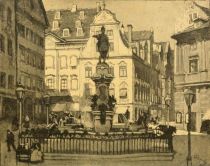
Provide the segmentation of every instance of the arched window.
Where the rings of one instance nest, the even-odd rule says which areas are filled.
[[[65,56],[61,56],[60,59],[60,68],[67,68],[67,57]]]
[[[56,30],[59,29],[59,22],[57,21],[53,21],[52,30]]]
[[[120,62],[119,67],[119,73],[120,77],[127,77],[127,66],[125,62]]]
[[[120,84],[120,92],[119,90],[120,94],[120,99],[126,99],[128,97],[127,92],[127,87],[128,87],[126,83],[124,82]]]
[[[67,37],[71,35],[70,34],[69,28],[65,28],[64,30],[63,28],[63,37]]]
[[[49,55],[50,56],[46,56],[45,65],[46,69],[49,68],[54,68],[54,57]]]
[[[77,90],[78,88],[78,79],[76,75],[72,75],[74,76],[71,76],[71,90]]]

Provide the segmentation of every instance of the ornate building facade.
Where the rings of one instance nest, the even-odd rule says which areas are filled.
[[[96,45],[97,40],[91,36],[101,33],[101,27],[104,26],[109,39],[110,45],[107,62],[110,67],[110,72],[115,76],[110,86],[109,93],[115,96],[117,101],[116,110],[117,113],[125,113],[128,109],[130,113],[130,121],[136,121],[142,112],[148,112],[151,104],[161,104],[160,93],[161,93],[159,85],[160,85],[158,73],[152,66],[154,37],[154,33],[151,31],[132,31],[132,25],[128,25],[126,33],[124,27],[112,12],[105,8],[105,3],[97,3],[97,7],[94,9],[77,9],[77,5],[73,5],[71,10],[66,10],[48,11],[47,14],[49,20],[50,26],[49,30],[45,38],[46,45],[45,60],[45,82],[48,89],[56,91],[67,91],[72,96],[74,101],[79,103],[80,109],[82,111],[88,103],[90,96],[95,93],[95,87],[94,83],[91,79],[92,74],[94,74],[99,55]],[[155,77],[150,73],[152,72],[156,73]]]

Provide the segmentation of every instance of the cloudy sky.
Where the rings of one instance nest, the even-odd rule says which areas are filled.
[[[152,1],[148,0],[106,0],[106,8],[117,14],[116,15],[118,20],[123,22],[123,25],[132,24],[135,30],[148,30],[153,29],[155,33],[155,41],[168,41],[172,42],[172,46],[174,44],[173,40],[169,37],[175,32],[177,22],[183,18],[186,5],[186,1],[179,0],[177,1],[173,0],[169,1],[165,0],[160,1],[156,0]],[[77,3],[78,8],[92,8],[96,7],[96,0],[43,0],[46,10],[57,9],[64,9],[71,8],[73,3]],[[198,2],[203,5],[207,5],[207,0],[203,0]]]

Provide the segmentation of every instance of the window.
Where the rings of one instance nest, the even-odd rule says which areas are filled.
[[[4,44],[5,40],[4,36],[0,34],[0,52],[5,52],[5,42]]]
[[[83,29],[81,28],[77,28],[77,36],[83,36],[84,34],[83,33]]]
[[[85,12],[84,11],[80,11],[80,16],[79,17],[82,21],[85,17]]]
[[[189,72],[192,73],[198,72],[198,59],[193,59],[189,60]]]
[[[127,84],[126,83],[122,83],[120,86],[120,92],[119,90],[120,98],[121,99],[126,99],[127,97]]]
[[[61,81],[61,90],[65,90],[68,89],[67,86],[67,78],[62,78]]]
[[[0,18],[3,22],[4,16],[4,8],[3,4],[0,4]]]
[[[8,55],[11,56],[13,55],[13,45],[12,40],[8,39]]]
[[[77,76],[72,76],[71,81],[71,89],[73,90],[77,90],[78,88],[78,81]]]
[[[125,62],[121,62],[119,68],[119,73],[120,77],[126,77],[127,75],[127,67]]]
[[[6,86],[6,73],[2,72],[0,72],[0,87],[5,88]]]
[[[70,60],[70,66],[72,67],[76,67],[77,65],[77,57],[76,56],[72,56]]]
[[[54,82],[53,78],[48,78],[46,82],[47,88],[50,89],[54,89]]]
[[[46,58],[45,63],[46,61],[45,65],[46,69],[50,68],[54,68],[54,57],[52,56],[46,56]]]
[[[110,51],[114,51],[114,43],[112,42],[110,42],[110,46],[109,49]]]
[[[20,44],[19,48],[21,61],[24,62],[25,62],[25,48],[21,45]]]
[[[182,123],[182,113],[181,112],[177,112],[176,115],[176,123]]]
[[[60,19],[60,11],[56,11],[55,14],[54,20],[55,19]]]
[[[88,67],[90,66],[86,67],[85,68],[85,76],[86,78],[90,78],[92,75],[92,67]]]
[[[53,28],[51,29],[55,30],[59,29],[59,22],[57,21],[53,21]]]
[[[68,37],[69,35],[69,29],[63,29],[63,37]]]
[[[66,56],[62,56],[60,59],[60,67],[63,68],[67,68],[67,60]]]
[[[25,38],[25,28],[22,24],[18,24],[18,31],[20,35],[20,36]]]
[[[7,24],[10,25],[12,24],[12,12],[10,8],[8,8],[7,11]]]

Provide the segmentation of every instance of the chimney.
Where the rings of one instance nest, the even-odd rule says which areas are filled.
[[[104,0],[100,1],[101,10],[105,10],[105,6],[106,6],[104,1],[102,1]]]
[[[72,6],[71,12],[76,12],[77,10],[77,6],[78,5],[74,4]]]
[[[128,40],[130,44],[132,41],[132,32],[133,26],[130,24],[127,25],[128,31]]]
[[[101,9],[100,2],[96,2],[97,8],[97,12],[100,12]]]

